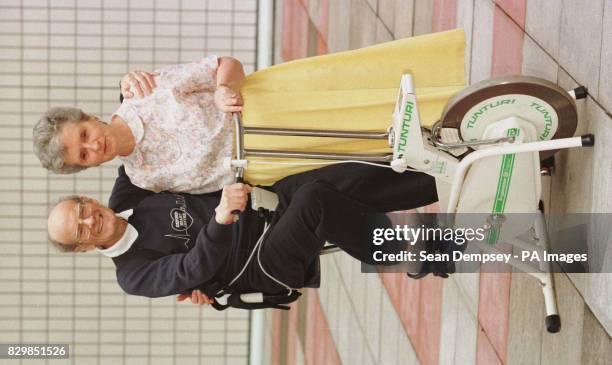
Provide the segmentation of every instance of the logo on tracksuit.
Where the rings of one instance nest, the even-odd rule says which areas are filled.
[[[187,211],[186,202],[184,197],[179,195],[175,195],[177,207],[170,210],[170,225],[172,229],[175,233],[166,234],[165,236],[168,237],[175,238],[183,240],[186,248],[189,249],[190,236],[188,229],[192,226],[193,222],[193,218]]]

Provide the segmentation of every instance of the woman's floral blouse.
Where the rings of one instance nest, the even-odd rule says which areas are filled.
[[[134,98],[126,99],[115,114],[126,122],[135,137],[136,145],[134,151],[128,156],[120,157],[133,184],[145,189],[157,192],[163,191],[184,192],[199,194],[220,190],[223,186],[234,182],[229,165],[232,153],[232,135],[231,114],[221,112],[215,107],[214,98],[218,60],[216,56],[209,56],[198,62],[168,66],[157,71],[161,74],[155,78],[156,87],[151,95],[141,99]]]

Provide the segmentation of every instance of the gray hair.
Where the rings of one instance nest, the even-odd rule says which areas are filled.
[[[43,167],[56,173],[63,174],[76,173],[87,168],[83,166],[65,164],[64,157],[66,149],[59,139],[59,135],[62,127],[66,124],[72,122],[78,123],[87,120],[87,115],[79,109],[70,107],[55,107],[48,110],[40,119],[33,129],[33,138],[34,152],[40,161]]]
[[[79,252],[79,247],[78,243],[66,243],[60,242],[54,239],[48,234],[48,239],[51,244],[61,252]],[[68,196],[62,197],[53,205],[50,210],[51,211],[61,203],[67,201],[71,201],[75,203],[84,203],[86,198],[78,195],[72,195]]]

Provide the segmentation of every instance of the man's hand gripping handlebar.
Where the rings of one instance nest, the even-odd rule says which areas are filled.
[[[235,213],[244,211],[247,205],[249,194],[252,190],[252,187],[243,183],[233,183],[235,184],[228,185],[223,188],[222,194],[219,205],[215,209],[215,219],[218,224],[230,224],[234,222],[234,217]]]

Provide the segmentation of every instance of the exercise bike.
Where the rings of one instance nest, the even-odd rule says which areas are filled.
[[[465,88],[448,102],[439,121],[430,130],[422,128],[411,74],[404,74],[401,78],[397,100],[392,115],[392,124],[386,132],[351,132],[335,130],[314,130],[243,127],[239,113],[233,116],[236,150],[232,164],[237,182],[242,182],[249,157],[274,157],[336,161],[359,161],[386,165],[399,173],[409,170],[422,172],[435,177],[441,211],[455,217],[454,213],[479,213],[483,215],[482,226],[494,240],[494,244],[506,242],[518,248],[543,252],[549,244],[541,199],[541,162],[561,149],[594,146],[594,135],[588,134],[573,138],[578,119],[575,100],[585,98],[588,92],[582,86],[568,92],[553,83],[539,78],[524,76],[508,76],[483,81]],[[383,139],[388,141],[392,152],[380,154],[333,153],[259,150],[244,148],[243,134],[256,134],[329,138]],[[549,332],[558,332],[561,326],[550,263],[540,261],[537,268],[512,256],[508,262],[512,267],[532,275],[542,287],[546,310],[546,327]],[[259,293],[231,294],[220,291],[216,299],[218,310],[230,306],[262,308],[266,302],[276,308],[286,308],[283,304],[297,299],[300,293],[289,293],[286,298]],[[518,236],[526,230],[503,226],[507,216],[513,213],[530,213],[534,218],[531,224],[531,237]],[[274,211],[278,202],[273,193],[255,188],[252,194],[252,209]],[[503,252],[489,241],[473,243],[482,251],[495,254]],[[332,244],[323,247],[322,255],[340,250]],[[453,218],[440,224],[447,226],[457,225]]]

